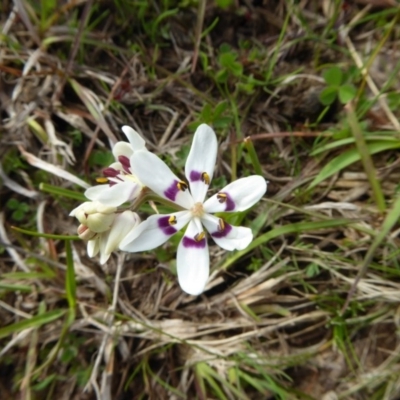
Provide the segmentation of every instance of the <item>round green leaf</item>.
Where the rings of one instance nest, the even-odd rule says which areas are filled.
[[[339,88],[339,92],[338,93],[339,99],[342,104],[346,104],[351,101],[355,97],[356,93],[356,88],[351,84],[345,84]]]
[[[339,86],[342,82],[343,78],[343,74],[341,70],[338,66],[333,66],[323,72],[323,77],[327,84],[333,86]]]
[[[335,100],[337,96],[337,88],[335,87],[330,86],[322,90],[319,97],[321,103],[326,106],[331,105]]]

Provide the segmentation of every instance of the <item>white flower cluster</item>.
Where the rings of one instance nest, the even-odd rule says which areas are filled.
[[[222,212],[236,212],[246,210],[260,200],[267,190],[267,184],[263,177],[255,175],[236,180],[206,200],[206,196],[212,179],[216,161],[218,145],[215,133],[208,125],[202,124],[196,130],[190,152],[185,165],[186,182],[177,177],[161,159],[146,149],[145,142],[138,133],[128,126],[121,128],[130,142],[118,142],[112,150],[116,161],[103,171],[106,184],[94,186],[88,189],[84,194],[91,202],[85,202],[70,213],[81,222],[77,232],[81,238],[88,241],[87,249],[90,258],[100,253],[100,262],[105,263],[116,248],[128,252],[139,252],[153,249],[165,243],[169,238],[187,225],[186,231],[177,249],[177,273],[181,288],[188,294],[197,295],[203,292],[209,276],[209,253],[206,231],[219,246],[227,250],[240,250],[246,248],[254,238],[250,228],[233,226],[214,214]],[[128,202],[133,204],[143,191],[146,187],[162,198],[175,204],[180,211],[165,215],[155,214],[140,222],[139,216],[133,211],[127,210],[119,212],[118,207]]]

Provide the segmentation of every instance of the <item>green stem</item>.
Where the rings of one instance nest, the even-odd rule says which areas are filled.
[[[80,240],[79,236],[71,235],[62,235],[50,234],[40,233],[13,226],[12,225],[11,229],[24,234],[37,237],[41,237],[49,239],[62,240]]]
[[[374,199],[380,212],[384,212],[386,208],[385,200],[382,191],[379,181],[378,182],[376,171],[364,137],[351,103],[347,103],[346,110],[348,119],[350,127],[354,136],[357,148],[360,155],[363,166],[372,189]]]
[[[251,160],[255,171],[257,175],[263,175],[262,168],[255,150],[253,142],[251,138],[252,137],[247,137],[244,139],[244,143],[246,147]]]

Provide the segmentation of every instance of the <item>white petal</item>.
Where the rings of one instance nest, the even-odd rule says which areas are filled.
[[[96,256],[99,251],[99,239],[97,236],[95,239],[88,241],[87,246],[87,250],[88,256],[92,258],[92,257]]]
[[[229,224],[214,216],[208,214],[202,218],[202,222],[210,234],[213,239],[216,243],[218,245],[224,249],[229,251],[236,250],[243,250],[250,244],[253,239],[253,235],[251,229],[246,227],[239,227],[233,226]]]
[[[141,137],[139,133],[129,126],[126,125],[121,128],[124,133],[128,139],[134,151],[145,150],[146,150],[145,145],[145,140]]]
[[[206,213],[226,212],[237,211],[242,211],[247,209],[254,205],[265,193],[267,189],[267,183],[263,177],[256,175],[255,175],[239,179],[229,184],[224,188],[205,202],[204,205],[204,209]]]
[[[194,204],[193,199],[188,189],[184,190],[180,190],[178,187],[180,180],[175,176],[167,165],[158,157],[154,154],[147,151],[137,151],[131,158],[131,163],[132,171],[144,185],[148,187],[160,196],[176,203],[184,208],[190,208]]]
[[[104,232],[106,233],[102,233],[99,238],[99,244],[100,260],[100,264],[105,264],[108,260],[110,258],[111,252],[109,252],[109,253],[105,251],[106,245],[108,241],[109,233],[111,232]]]
[[[85,196],[91,200],[96,200],[108,206],[118,207],[129,200],[135,199],[141,190],[141,186],[135,182],[130,180],[125,180],[111,186],[107,185],[98,185],[90,188],[85,191]]]
[[[128,233],[138,226],[140,222],[140,218],[136,213],[129,210],[124,211],[124,212],[117,214],[113,223],[106,242],[104,252],[107,254],[109,254],[119,247],[120,243],[125,237]]]
[[[204,291],[209,275],[209,253],[207,241],[205,237],[201,241],[197,241],[193,238],[199,233],[196,224],[192,221],[191,221],[178,247],[177,254],[177,268],[178,280],[182,290],[191,295],[199,295]]]
[[[115,218],[115,214],[107,214],[98,213],[94,214],[88,215],[85,222],[79,221],[82,223],[87,226],[90,230],[97,233],[101,233],[106,231],[109,230]]]
[[[185,166],[185,174],[190,184],[191,192],[195,202],[203,202],[213,175],[217,154],[217,138],[212,128],[205,124],[201,124],[197,129],[194,136],[192,145]],[[204,174],[206,174],[207,179],[204,179]]]
[[[191,218],[191,214],[187,211],[179,212],[167,215],[153,215],[148,218],[137,227],[129,232],[121,242],[120,247],[121,250],[129,252],[135,252],[151,250],[163,244],[173,235],[187,224]],[[169,221],[172,216],[176,216],[176,222],[172,226]]]
[[[114,154],[115,159],[118,159],[119,156],[124,156],[129,158],[132,156],[133,152],[132,146],[129,143],[125,142],[117,142],[114,146],[112,150],[113,156]],[[114,163],[109,167],[114,167],[115,169],[115,167]],[[123,168],[119,168],[117,169],[121,169]]]

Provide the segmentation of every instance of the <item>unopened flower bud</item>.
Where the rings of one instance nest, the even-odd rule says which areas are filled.
[[[76,217],[82,225],[86,226],[91,231],[98,233],[104,232],[109,230],[115,218],[116,207],[106,206],[97,201],[92,202],[86,202],[71,211],[70,215]]]
[[[97,233],[92,231],[86,226],[82,224],[80,224],[77,230],[77,232],[81,240],[88,241],[94,238],[97,234]]]

